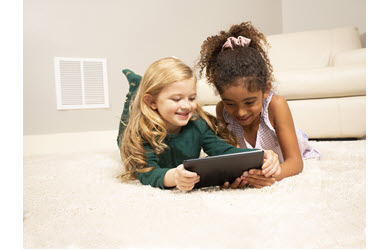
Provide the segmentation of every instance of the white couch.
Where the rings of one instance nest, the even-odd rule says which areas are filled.
[[[270,44],[269,57],[274,70],[275,81],[273,84],[275,93],[287,98],[296,126],[300,128],[311,138],[359,138],[365,136],[366,132],[365,122],[366,118],[366,62],[365,57],[366,49],[361,47],[360,36],[356,27],[342,27],[338,28],[272,35],[267,37]],[[215,115],[215,105],[221,100],[214,90],[205,81],[203,77],[198,84],[198,100],[205,110]]]

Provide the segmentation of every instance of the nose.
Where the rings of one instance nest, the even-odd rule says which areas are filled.
[[[181,104],[180,108],[186,110],[191,108],[191,106],[188,100],[183,100],[181,103]]]
[[[238,108],[237,112],[236,112],[238,117],[244,117],[246,114],[247,113],[245,109],[242,108]]]

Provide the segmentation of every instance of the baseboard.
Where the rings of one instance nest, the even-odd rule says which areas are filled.
[[[117,148],[116,142],[117,130],[109,130],[105,131],[97,131],[87,132],[67,133],[51,134],[31,135],[23,136],[23,155],[28,156],[46,154],[52,154],[65,152],[69,153],[78,152],[83,152],[93,150],[112,150]]]

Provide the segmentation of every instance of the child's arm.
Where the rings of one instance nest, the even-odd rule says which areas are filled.
[[[302,172],[303,168],[303,162],[296,135],[295,128],[291,112],[287,102],[282,96],[274,95],[270,103],[269,108],[269,117],[271,124],[274,128],[276,132],[278,139],[279,144],[283,155],[284,161],[281,165],[281,173],[278,175],[274,175],[274,176],[278,182],[284,178],[298,174]],[[261,173],[266,177],[270,177],[269,173],[265,171]]]
[[[172,187],[177,186],[177,188],[184,191],[188,191],[193,189],[196,183],[200,181],[200,176],[195,173],[196,172],[191,172],[187,170],[185,170],[183,164],[180,164],[178,167],[168,170],[165,176],[163,181],[163,185],[166,187]]]

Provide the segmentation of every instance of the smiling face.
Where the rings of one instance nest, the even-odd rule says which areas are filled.
[[[175,134],[179,133],[182,127],[186,125],[191,118],[195,111],[197,107],[195,99],[196,97],[196,82],[194,78],[191,78],[186,80],[174,82],[166,87],[159,93],[157,97],[152,103],[151,107],[157,111],[165,122],[167,127],[168,133]]]
[[[253,125],[257,125],[262,108],[263,102],[264,94],[262,90],[258,90],[250,92],[243,84],[240,84],[227,87],[220,95],[222,99],[224,107],[227,113],[234,119],[242,126],[245,127]]]

